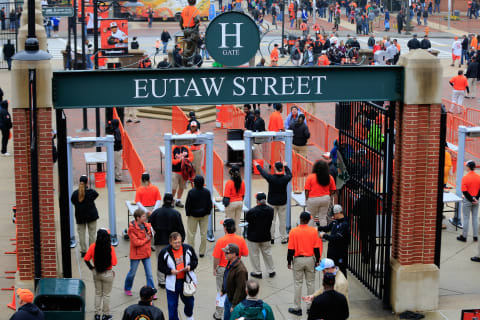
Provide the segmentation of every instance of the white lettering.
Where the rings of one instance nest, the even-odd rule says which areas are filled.
[[[187,97],[190,90],[195,92],[195,96],[201,96],[201,95],[198,89],[197,85],[194,80],[193,78],[192,78],[189,84],[184,96]]]
[[[219,23],[221,27],[222,37],[221,46],[218,48],[228,48],[226,45],[226,37],[235,37],[236,39],[236,44],[233,48],[241,48],[244,46],[241,46],[240,41],[240,28],[243,23],[232,23],[235,25],[236,29],[235,33],[226,33],[226,26],[230,23]]]
[[[201,78],[204,87],[206,92],[207,92],[207,96],[210,96],[212,89],[215,91],[215,95],[218,96],[223,83],[223,81],[225,78],[226,77],[221,77],[220,79],[220,83],[217,87],[216,78]],[[207,80],[210,80],[210,84],[207,83]]]
[[[244,78],[242,77],[236,77],[233,79],[233,83],[234,87],[235,87],[241,90],[239,93],[234,89],[233,94],[235,96],[241,96],[245,94],[245,88],[243,84],[244,84]],[[240,79],[242,83],[239,83]]]
[[[182,81],[180,82],[185,82],[185,80],[181,78],[172,78],[174,79],[169,79],[169,82],[175,82],[175,95],[172,97],[180,97],[179,92],[179,82]]]
[[[293,82],[295,78],[293,76],[290,76],[286,77],[281,77],[282,81],[282,95],[292,95],[296,92],[294,90],[287,92],[286,89],[288,88],[293,89]],[[288,84],[287,81],[287,80],[289,80]]]
[[[247,77],[247,81],[253,80],[252,81],[252,91],[251,95],[254,96],[258,95],[257,92],[257,81],[260,81],[264,78],[262,77]]]
[[[155,98],[161,98],[165,97],[166,93],[166,79],[163,79],[163,93],[162,95],[158,95],[156,92],[156,81],[159,79],[150,79],[152,88],[152,96]]]
[[[303,92],[302,90],[304,87],[308,88],[309,84],[308,85],[309,76],[298,76],[298,87],[297,94],[301,95],[305,95],[310,93],[310,89],[307,91]],[[306,83],[302,80],[307,80],[307,82]]]
[[[317,89],[316,94],[322,94],[321,89],[321,79],[325,80],[328,78],[325,76],[312,76],[312,79],[317,80]]]
[[[275,91],[274,86],[275,86],[277,81],[276,78],[272,77],[265,77],[265,90],[264,94],[267,95],[269,95],[268,90],[269,92],[269,88],[270,89],[273,95],[280,95]],[[269,83],[272,82],[271,84]]]
[[[134,79],[135,85],[135,94],[134,98],[146,98],[150,95],[145,91],[147,90],[146,85],[148,82],[148,80],[146,79]],[[140,96],[140,90],[144,91],[146,95]],[[142,82],[145,84],[142,86],[140,86],[140,82]]]

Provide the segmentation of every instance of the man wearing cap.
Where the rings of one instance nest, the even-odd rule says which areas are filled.
[[[348,304],[348,282],[345,276],[341,270],[335,265],[334,261],[328,258],[323,258],[319,266],[314,269],[318,271],[322,271],[323,275],[329,273],[335,275],[335,281],[334,290],[342,294],[346,297]],[[323,286],[312,295],[304,297],[306,301],[313,301],[314,298],[318,296],[324,292]]]
[[[315,228],[308,225],[311,218],[310,212],[302,212],[300,215],[300,225],[292,229],[290,233],[287,258],[288,264],[288,269],[293,269],[294,285],[294,307],[288,309],[288,312],[298,316],[302,316],[301,301],[301,296],[304,277],[305,278],[307,287],[307,294],[310,295],[314,293],[315,275],[315,266],[318,265],[322,252],[322,244]]]
[[[459,60],[459,67],[461,67],[461,62],[462,48],[462,44],[460,40],[459,40],[457,36],[454,37],[454,41],[452,44],[452,62],[451,67],[455,66],[455,61],[458,60]]]
[[[346,219],[344,217],[342,205],[335,204],[333,208],[333,219],[335,220],[326,226],[318,226],[319,236],[329,242],[328,246],[327,257],[333,260],[343,273],[346,276],[347,259],[349,239],[350,235],[349,230],[349,225]],[[326,234],[325,232],[330,232],[330,234]]]
[[[233,219],[225,219],[223,223],[225,235],[217,240],[212,256],[213,256],[213,274],[216,278],[217,295],[219,299],[223,285],[225,268],[228,263],[224,251],[222,250],[227,244],[231,243],[235,243],[239,248],[239,257],[248,256],[249,250],[245,241],[244,238],[236,234],[235,231],[236,231],[235,222]],[[224,310],[223,306],[219,306],[217,304],[215,312],[213,316],[214,319],[218,320],[222,319],[222,317]]]
[[[277,161],[274,166],[274,174],[272,175],[268,173],[255,161],[254,164],[261,174],[264,179],[268,182],[268,202],[274,211],[274,221],[272,222],[270,231],[272,244],[274,243],[275,235],[275,229],[276,221],[278,218],[279,224],[279,232],[281,236],[281,243],[284,244],[288,242],[288,236],[286,230],[286,215],[287,193],[287,186],[292,178],[292,174],[286,163],[282,163]]]
[[[149,218],[149,222],[155,232],[154,239],[155,250],[157,254],[157,261],[160,254],[160,251],[169,245],[169,237],[171,233],[178,232],[184,240],[185,236],[185,231],[181,215],[174,207],[174,201],[172,193],[165,193],[163,201],[163,206],[153,211],[152,215]],[[159,287],[163,289],[165,288],[165,274],[157,270],[157,278]]]
[[[245,289],[248,276],[248,271],[241,260],[239,246],[235,243],[229,243],[226,247],[222,249],[228,262],[227,267],[226,265],[222,289],[222,295],[226,295],[224,306],[224,320],[230,320],[231,313],[238,304],[246,298],[246,293]]]
[[[153,298],[158,290],[148,286],[143,286],[140,291],[140,301],[136,304],[130,306],[125,309],[123,315],[122,320],[134,320],[141,319],[160,320],[164,320],[164,316],[162,311],[158,308],[152,304]]]
[[[349,315],[349,310],[347,300],[345,296],[334,289],[336,276],[331,273],[325,273],[323,279],[323,284],[324,292],[313,300],[307,320],[326,319],[334,319],[339,320],[348,319]]]
[[[276,275],[274,267],[270,241],[271,237],[270,234],[272,222],[274,215],[274,210],[266,204],[266,197],[265,193],[261,192],[256,194],[257,205],[246,213],[246,221],[248,222],[247,235],[248,243],[250,254],[250,260],[253,270],[250,274],[253,277],[258,278],[262,278],[262,273],[260,265],[260,259],[259,254],[261,251],[270,279]]]
[[[467,174],[462,178],[461,189],[464,196],[462,209],[463,215],[463,234],[457,237],[457,240],[464,242],[466,242],[468,236],[470,213],[472,218],[473,238],[474,242],[478,241],[478,212],[480,193],[480,176],[475,171],[476,165],[474,161],[471,160],[466,163],[467,170]]]
[[[197,175],[201,175],[202,174],[201,169],[204,156],[203,151],[203,145],[201,144],[193,144],[190,148],[193,154],[193,160],[192,164],[194,168]],[[189,124],[190,128],[184,133],[187,134],[193,134],[197,135],[201,134],[201,132],[198,127],[199,125],[197,121],[196,120],[192,120]]]
[[[128,37],[123,31],[119,30],[118,26],[116,22],[111,22],[110,25],[110,29],[111,33],[107,40],[108,44],[113,46],[116,48],[124,48],[128,47]]]
[[[43,312],[33,303],[34,297],[33,293],[27,289],[18,288],[16,292],[19,299],[19,307],[15,313],[9,320],[44,320],[45,318]]]
[[[260,111],[260,106],[258,109],[254,110],[253,129],[252,131],[257,132],[261,132],[266,131],[264,119],[260,117],[261,112]],[[263,157],[262,154],[262,144],[260,143],[255,143],[255,148],[253,151],[253,158],[256,159],[260,159]]]

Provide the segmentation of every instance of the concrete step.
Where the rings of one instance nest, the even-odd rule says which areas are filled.
[[[212,122],[216,120],[216,106],[185,106],[181,108],[188,118],[188,114],[190,111],[194,111],[198,120],[202,123]],[[167,120],[171,120],[171,107],[144,107],[137,110],[137,116],[140,117],[158,119]]]

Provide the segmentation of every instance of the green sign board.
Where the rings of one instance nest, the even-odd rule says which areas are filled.
[[[268,68],[213,68],[191,69],[186,68],[170,69],[138,69],[53,72],[53,100],[55,108],[164,106],[179,105],[207,105],[284,102],[326,102],[349,101],[394,101],[401,100],[403,96],[403,66],[339,66],[337,67],[290,67]]]
[[[231,11],[220,15],[210,22],[206,31],[205,38],[205,42],[207,50],[212,57],[218,62],[226,66],[239,66],[249,61],[256,53],[259,48],[260,40],[259,29],[255,22],[248,16],[239,12]]]
[[[73,7],[69,6],[55,6],[51,7],[42,7],[42,13],[44,17],[56,17],[54,16],[63,17],[71,17],[75,14],[74,13]]]

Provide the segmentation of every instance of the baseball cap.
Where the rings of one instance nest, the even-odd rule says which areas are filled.
[[[468,162],[467,160],[466,166],[473,170],[474,169],[476,168],[476,164],[473,160],[469,160]]]
[[[319,271],[323,271],[325,269],[334,267],[335,265],[333,260],[328,258],[324,258],[323,260],[322,258],[320,265],[315,268],[315,270]]]
[[[33,292],[28,289],[26,289],[18,288],[16,292],[20,299],[23,301],[27,303],[32,303],[34,298]]]
[[[333,211],[334,214],[343,212],[343,209],[341,205],[336,204],[335,206],[334,204]]]
[[[157,290],[156,289],[149,286],[145,286],[141,288],[140,293],[140,297],[146,299],[148,299],[155,295],[157,292]]]
[[[335,285],[335,275],[332,273],[325,273],[323,277],[323,283],[324,285],[333,286]]]
[[[223,226],[227,227],[232,226],[236,225],[235,224],[235,221],[233,219],[229,218],[225,219],[223,222]]]
[[[195,112],[194,111],[190,111],[189,114],[190,117],[195,116]]]
[[[88,177],[86,175],[82,175],[79,180],[79,182],[88,183]]]
[[[117,27],[117,23],[115,22],[111,22],[110,24],[110,28]]]
[[[228,254],[229,253],[237,253],[235,254],[239,255],[239,248],[237,244],[233,243],[229,243],[225,248],[222,248],[222,252],[223,251]]]
[[[191,121],[190,126],[198,126],[198,123],[195,121]]]
[[[256,200],[258,201],[265,200],[266,198],[266,197],[265,193],[261,192],[260,192],[256,194]]]

